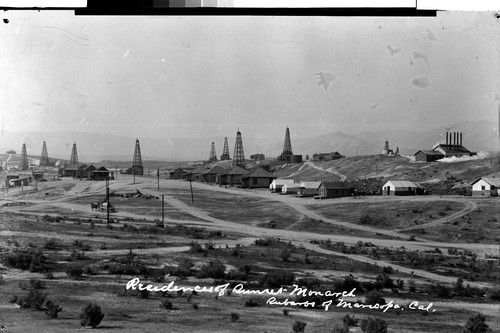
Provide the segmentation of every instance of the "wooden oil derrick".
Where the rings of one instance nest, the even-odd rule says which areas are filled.
[[[69,167],[73,168],[77,168],[79,165],[79,163],[77,149],[76,143],[74,143],[72,147],[72,150],[70,159],[69,163]]]
[[[23,171],[28,170],[29,170],[29,166],[27,154],[26,145],[27,144],[23,143],[21,155],[21,160],[19,165],[19,169]]]
[[[224,144],[223,152],[220,158],[222,160],[229,160],[231,159],[229,154],[229,150],[227,137],[225,137]]]
[[[141,152],[139,140],[137,138],[136,140],[134,152],[133,161],[132,167],[134,175],[143,175],[144,170],[143,165]]]
[[[210,152],[209,158],[209,162],[213,162],[218,160],[217,159],[216,153],[215,146],[214,142],[212,142]]]
[[[49,165],[49,159],[47,150],[46,143],[47,142],[43,141],[42,150],[40,160],[40,166],[45,166]]]
[[[233,155],[233,160],[232,165],[235,166],[239,166],[245,168],[245,160],[243,148],[242,137],[241,133],[238,128],[236,137],[234,154]]]

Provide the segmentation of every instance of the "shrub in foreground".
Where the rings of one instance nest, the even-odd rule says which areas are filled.
[[[486,323],[486,319],[484,315],[483,315],[479,313],[478,314],[469,318],[463,330],[464,333],[484,333],[491,332],[490,328],[489,327]]]
[[[366,318],[362,320],[360,325],[361,329],[364,333],[386,333],[387,331],[387,324],[384,320],[377,318]]]
[[[307,323],[299,320],[296,320],[292,326],[292,329],[294,333],[304,333]]]
[[[80,314],[80,321],[82,326],[84,327],[89,326],[93,328],[97,327],[105,316],[102,312],[100,306],[97,306],[99,305],[92,303],[88,303],[82,310]]]
[[[50,300],[48,300],[45,304],[44,308],[45,312],[46,315],[51,318],[57,318],[59,312],[63,310],[62,309],[59,305],[55,303]]]

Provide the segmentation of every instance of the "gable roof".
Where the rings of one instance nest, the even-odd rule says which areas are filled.
[[[205,165],[199,165],[197,166],[193,169],[192,170],[190,173],[195,174],[201,174],[206,170],[204,166]]]
[[[447,153],[459,152],[462,153],[470,153],[470,151],[466,148],[464,146],[458,145],[448,145],[448,146],[445,144],[438,144],[432,149],[435,150],[438,148],[439,148],[446,152]]]
[[[204,174],[225,174],[227,170],[219,166],[215,166],[210,169],[203,172],[201,173]]]
[[[248,171],[243,168],[239,166],[234,166],[225,174],[230,175],[243,175],[247,173]]]
[[[347,188],[351,187],[349,186],[350,184],[346,182],[342,182],[338,181],[336,182],[321,182],[319,186],[318,187],[322,186],[322,185],[327,189],[333,189],[343,188]]]
[[[243,178],[274,178],[273,174],[259,167],[254,170],[249,172],[245,175],[244,174]]]
[[[276,186],[277,185],[285,186],[283,185],[292,185],[296,182],[292,179],[276,178],[278,179],[274,179],[270,186],[272,185]]]
[[[409,181],[395,181],[389,180],[382,186],[384,187],[389,184],[393,185],[395,187],[409,187],[416,188],[420,187],[419,185],[413,182]]]
[[[444,156],[441,152],[432,150],[421,150],[417,151],[414,155],[416,155],[420,152],[424,153],[426,155],[437,155]]]
[[[303,188],[312,188],[317,189],[321,184],[321,182],[315,181],[304,181],[300,183],[300,187]]]
[[[490,185],[497,187],[500,187],[500,178],[496,178],[482,177],[471,183],[471,185],[473,185],[479,181],[482,180],[489,184]]]

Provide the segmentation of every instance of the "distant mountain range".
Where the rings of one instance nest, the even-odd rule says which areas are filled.
[[[0,139],[0,146],[1,152],[13,149],[19,154],[23,143],[26,143],[28,154],[36,156],[41,153],[42,142],[46,140],[49,156],[54,158],[69,159],[73,142],[76,142],[80,161],[87,162],[94,162],[104,160],[123,161],[132,160],[135,143],[135,138],[102,133],[82,132],[50,132],[46,133],[32,132],[4,132]],[[396,128],[389,130],[384,130],[351,134],[336,132],[305,138],[294,137],[292,128],[292,146],[294,153],[312,157],[313,153],[337,151],[346,156],[380,154],[387,138],[391,149],[399,148],[401,154],[413,154],[420,149],[430,149],[439,142],[444,142],[446,129],[441,126],[423,131],[407,131]],[[157,139],[139,138],[143,160],[178,161],[208,160],[211,142],[215,142],[218,156],[222,155],[222,147],[224,138],[218,137],[205,138],[194,137],[189,138],[173,138]],[[472,151],[500,151],[497,123],[484,121],[458,124],[450,127],[450,131],[463,133],[463,145]],[[255,153],[262,153],[269,157],[277,157],[283,149],[283,139],[256,138],[242,133],[244,149],[246,158]],[[228,138],[231,158],[234,150],[234,138]]]

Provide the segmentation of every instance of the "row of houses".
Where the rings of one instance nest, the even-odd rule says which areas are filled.
[[[103,167],[98,168],[92,165],[87,166],[85,163],[77,167],[64,167],[59,170],[59,176],[66,177],[71,177],[75,178],[93,180],[100,181],[109,179],[110,180],[114,180],[114,172],[107,169],[103,166]]]
[[[358,195],[358,184],[354,182],[339,181],[335,182],[299,181],[291,179],[275,179],[269,186],[271,192],[285,194],[295,194],[301,197],[317,197],[322,199],[331,198],[345,197]],[[416,183],[408,181],[386,181],[382,188],[381,195],[417,195],[426,194],[425,190]]]
[[[269,186],[270,191],[273,193],[290,194],[294,194],[301,197],[318,197],[322,199],[344,197],[351,196],[356,194],[356,188],[352,182],[343,182],[339,181],[335,182],[302,181],[290,179],[275,179]]]
[[[191,169],[189,168],[185,169],[179,168],[170,172],[170,179],[181,179],[191,181],[197,181],[221,185],[238,186],[248,188],[267,188],[276,177],[277,176],[260,166],[247,170],[239,166],[234,166],[228,169],[223,168],[222,166],[217,165],[207,170],[204,165],[199,165]]]

